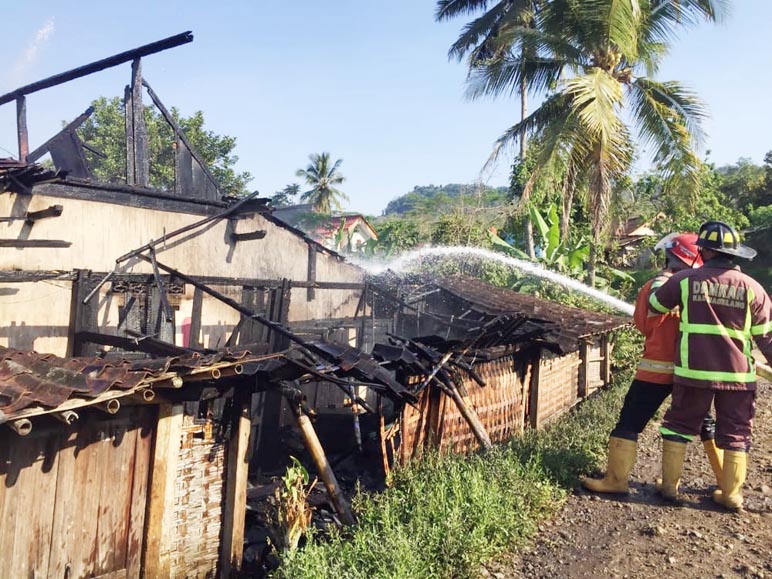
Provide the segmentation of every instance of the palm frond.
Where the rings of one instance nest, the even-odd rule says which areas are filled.
[[[664,170],[666,180],[678,179],[682,186],[699,187],[701,163],[695,153],[695,147],[701,140],[703,135],[701,124],[706,115],[703,105],[694,94],[675,82],[658,82],[648,79],[638,79],[630,86],[629,93],[632,113],[642,140],[653,149],[653,161]]]
[[[603,141],[610,142],[623,124],[619,115],[619,107],[623,96],[621,84],[608,73],[600,68],[593,68],[587,74],[577,75],[565,81],[565,89],[571,98],[571,105],[581,121],[592,135]]]
[[[478,18],[465,25],[459,37],[451,47],[447,57],[461,60],[466,54],[474,51],[484,56],[491,56],[487,53],[494,50],[494,46],[503,22],[509,13],[512,22],[510,3],[504,0]],[[523,14],[517,23],[522,23]],[[521,3],[529,6],[530,2],[521,2]]]
[[[551,124],[559,124],[560,120],[571,114],[570,99],[564,93],[556,93],[545,100],[540,107],[524,119],[506,131],[495,143],[494,148],[485,165],[484,169],[496,162],[500,154],[511,146],[524,135],[543,132]]]
[[[649,38],[666,42],[672,41],[679,30],[693,26],[701,21],[720,22],[728,13],[729,4],[727,0],[649,0],[649,8],[644,19],[644,25],[645,35]]]
[[[441,21],[450,19],[460,15],[472,14],[478,11],[487,9],[488,0],[438,0],[434,16],[436,21]]]
[[[608,17],[609,30],[608,37],[610,42],[620,49],[621,53],[628,59],[636,59],[638,55],[638,37],[641,18],[641,9],[638,0],[611,0]]]
[[[550,89],[559,78],[564,65],[561,60],[545,58],[524,59],[508,55],[470,69],[467,81],[466,98],[473,100],[486,96],[498,97],[515,95],[520,91],[521,83],[525,80],[529,92],[540,93]]]

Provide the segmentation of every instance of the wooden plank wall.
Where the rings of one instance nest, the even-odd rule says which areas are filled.
[[[33,577],[91,577],[110,574],[114,577],[138,576],[142,547],[148,468],[150,462],[152,409],[123,410],[119,418],[85,414],[76,428],[53,425],[48,428],[40,427],[24,439],[9,431],[0,433],[0,551],[3,563],[0,567],[0,578]]]

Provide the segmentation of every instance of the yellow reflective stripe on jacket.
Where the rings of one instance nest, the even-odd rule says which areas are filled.
[[[763,324],[757,325],[751,327],[751,334],[755,336],[758,335],[763,335],[772,332],[772,320]]]
[[[756,381],[755,368],[752,357],[751,338],[751,310],[750,306],[754,298],[753,292],[749,289],[745,296],[747,300],[744,327],[740,329],[728,328],[722,325],[706,324],[693,324],[689,322],[689,289],[688,278],[684,278],[680,283],[682,308],[681,314],[680,365],[675,366],[674,373],[677,376],[699,380],[721,382],[750,383]],[[700,335],[715,335],[724,336],[741,342],[743,353],[748,361],[750,372],[733,372],[706,370],[697,370],[688,367],[689,361],[689,338],[691,334]]]
[[[684,332],[707,335],[721,335],[744,342],[748,341],[750,338],[750,333],[746,333],[745,329],[734,329],[723,326],[710,324],[691,324],[682,322],[680,328]]]
[[[680,350],[680,360],[681,366],[675,369],[688,369],[689,355],[689,332],[684,330],[684,326],[689,326],[689,281],[687,277],[680,281],[681,297]]]
[[[639,370],[643,370],[655,373],[668,374],[672,374],[674,370],[674,364],[670,362],[657,361],[653,360],[641,359],[637,367]]]
[[[649,300],[650,305],[657,311],[665,314],[669,312],[670,310],[662,305],[657,298],[655,293],[651,293]]]
[[[710,381],[747,383],[754,382],[756,378],[755,372],[726,372],[702,370],[695,370],[683,367],[675,366],[674,375],[678,376],[700,380]]]

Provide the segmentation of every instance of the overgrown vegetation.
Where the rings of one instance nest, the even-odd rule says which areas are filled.
[[[614,423],[629,380],[639,341],[629,332],[619,332],[615,355],[616,369],[610,390],[587,401],[546,431],[531,431],[486,454],[434,456],[397,471],[388,490],[380,494],[358,493],[354,501],[359,523],[351,532],[334,532],[329,536],[313,535],[303,549],[286,555],[276,575],[286,579],[329,577],[351,578],[470,578],[477,577],[482,563],[523,544],[535,533],[539,521],[559,509],[566,495],[577,482],[577,475],[595,468],[604,452],[608,434]]]
[[[79,136],[88,147],[85,153],[92,174],[100,181],[125,183],[126,167],[125,106],[122,99],[101,97],[92,102],[94,112],[77,131]],[[183,117],[176,108],[172,107],[169,112],[199,154],[217,181],[223,194],[232,195],[244,195],[252,178],[249,172],[238,172],[234,169],[239,157],[234,154],[236,138],[217,134],[206,129],[203,113],[199,110],[189,117]],[[150,186],[161,190],[174,191],[175,177],[175,153],[176,139],[172,128],[155,107],[146,105],[144,112],[147,135]]]

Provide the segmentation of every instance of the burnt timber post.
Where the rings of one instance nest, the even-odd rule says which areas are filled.
[[[132,78],[131,85],[126,90],[125,114],[126,118],[127,157],[126,168],[126,181],[128,185],[134,185],[147,188],[149,168],[146,149],[147,135],[144,117],[144,108],[142,102],[142,85],[141,58],[135,58],[132,62]]]
[[[17,112],[17,125],[18,141],[19,161],[26,162],[29,151],[28,129],[26,115],[26,98],[23,94],[16,98]]]
[[[221,577],[230,577],[233,573],[241,570],[242,562],[247,500],[247,484],[249,465],[248,450],[251,427],[250,412],[250,391],[242,388],[234,394],[235,415],[231,438],[228,442],[226,484],[224,496],[222,531],[222,542],[220,552]]]

